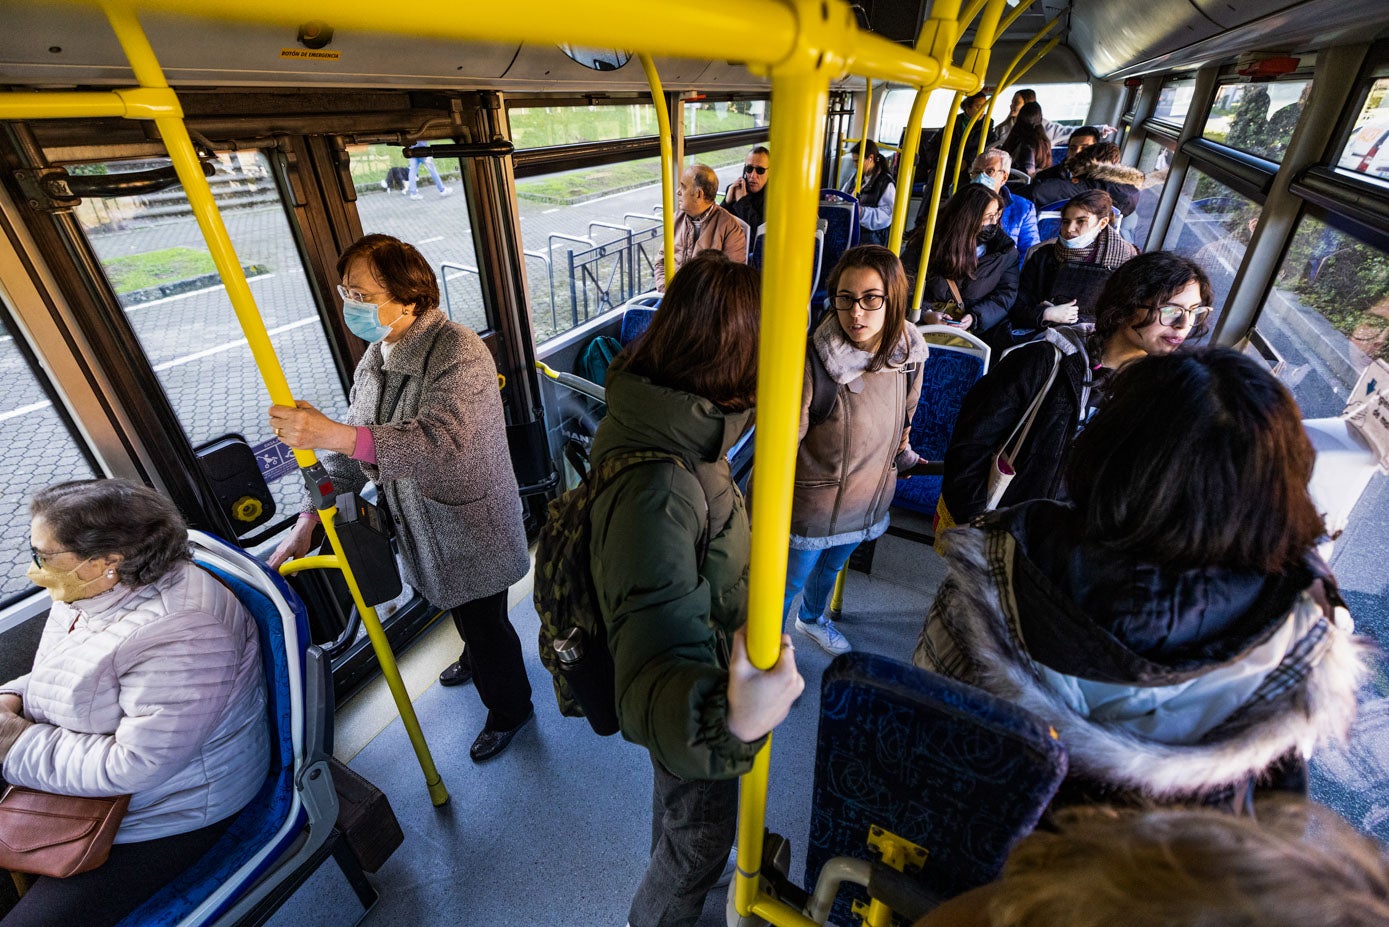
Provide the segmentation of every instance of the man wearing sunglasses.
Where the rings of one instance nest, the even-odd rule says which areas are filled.
[[[755,237],[758,228],[765,222],[765,199],[768,168],[770,161],[768,148],[758,145],[750,151],[745,161],[741,178],[735,181],[728,187],[723,204],[724,208],[747,223]]]

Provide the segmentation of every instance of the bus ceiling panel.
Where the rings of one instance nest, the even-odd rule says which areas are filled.
[[[1216,35],[1220,29],[1186,0],[1075,0],[1070,23],[1069,44],[1096,76],[1111,76],[1117,71],[1136,62],[1172,52]]]
[[[336,30],[321,48],[309,48],[298,40],[296,30],[279,26],[196,20],[147,12],[139,17],[168,80],[174,86],[330,85],[368,87],[398,86],[427,87],[492,86],[507,70],[518,52],[518,45],[495,45]],[[126,57],[105,18],[96,10],[73,5],[47,4],[26,0],[4,0],[4,29],[0,31],[0,82],[31,86],[130,85],[135,81]]]
[[[1021,83],[1028,84],[1089,82],[1091,77],[1080,57],[1064,43],[1055,47],[1028,70]],[[1002,41],[993,48],[985,84],[992,85],[1002,78],[1004,71],[1024,45],[1026,41]]]
[[[1072,45],[1096,73],[1112,80],[1169,70],[1185,70],[1230,60],[1243,53],[1313,50],[1341,44],[1366,41],[1387,33],[1382,3],[1348,3],[1343,0],[1283,0],[1122,0],[1076,0],[1076,11],[1072,21]],[[1217,20],[1203,11],[1218,3],[1226,9]]]

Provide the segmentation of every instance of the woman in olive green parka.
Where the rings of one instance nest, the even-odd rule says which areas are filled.
[[[688,927],[698,919],[706,895],[724,868],[736,829],[737,777],[747,771],[770,730],[783,719],[804,684],[796,670],[789,637],[783,637],[782,657],[770,671],[758,671],[748,661],[744,636],[750,537],[742,496],[731,477],[725,453],[751,424],[757,338],[758,280],[754,270],[707,251],[686,263],[673,279],[649,330],[614,361],[608,381],[608,410],[591,449],[595,472],[611,455],[655,449],[679,458],[682,464],[658,461],[627,467],[601,490],[591,509],[591,569],[615,665],[615,697],[623,737],[649,749],[653,767],[653,842],[649,866],[629,910],[630,927]]]

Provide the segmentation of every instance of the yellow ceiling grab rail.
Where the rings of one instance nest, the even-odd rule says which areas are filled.
[[[675,205],[674,195],[675,173],[680,167],[674,164],[673,145],[669,113],[657,67],[649,54],[642,53],[638,56],[648,81],[657,119],[660,148],[663,213],[662,218],[664,267],[668,278],[675,273],[674,239]]]
[[[929,258],[945,179],[944,175],[949,164],[960,106],[966,96],[962,91],[956,91],[946,121],[940,133],[939,160],[928,196],[927,213],[923,223],[923,237],[911,302],[912,318],[918,317],[921,307]],[[1002,12],[1007,0],[990,0],[983,12],[972,43],[965,55],[962,67],[976,76],[976,87],[982,87],[989,64],[992,47],[1002,33],[1001,24]]]
[[[1004,71],[989,98],[986,108],[981,112],[981,116],[992,112],[999,94],[1019,79],[1058,44],[1064,33],[1059,32],[1023,67],[1018,66],[1028,54],[1063,18],[1059,14],[1042,27],[1017,53]],[[980,141],[977,147],[976,156],[986,149],[988,142],[987,133],[981,133]]]
[[[179,100],[169,85],[135,13],[129,5],[111,0],[100,3],[141,87],[101,93],[0,93],[0,119],[121,117],[154,121],[218,270],[259,371],[274,404],[293,406],[295,401],[259,313],[185,125]],[[318,511],[333,554],[305,558],[285,564],[280,573],[286,575],[313,567],[339,568],[360,614],[419,761],[433,804],[447,803],[449,794],[434,764],[376,612],[363,601],[355,576],[345,557],[333,523],[336,507],[330,504]],[[293,451],[301,471],[322,470],[315,454],[310,450]]]

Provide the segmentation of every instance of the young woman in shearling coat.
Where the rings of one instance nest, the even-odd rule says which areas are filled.
[[[858,544],[884,534],[897,477],[909,475],[920,460],[908,443],[910,424],[922,389],[921,372],[928,347],[916,329],[906,321],[907,282],[898,256],[882,246],[868,245],[848,250],[831,273],[828,286],[832,308],[813,333],[807,356],[794,493],[784,612],[788,614],[796,594],[805,593],[794,625],[833,655],[852,649],[832,621],[822,613],[836,577]],[[822,421],[812,422],[817,390],[833,389],[833,403]],[[816,376],[815,365],[822,367],[824,375]]]
[[[507,616],[507,589],[529,571],[529,557],[515,475],[511,468],[495,365],[476,333],[447,319],[438,308],[438,284],[427,261],[414,247],[386,235],[368,235],[351,246],[338,261],[347,327],[370,344],[356,370],[346,423],[335,422],[304,401],[295,409],[272,405],[269,420],[277,435],[290,447],[320,450],[338,491],[357,491],[373,479],[394,518],[406,580],[436,606],[450,609],[467,650],[441,677],[443,685],[458,685],[473,676],[489,717],[469,752],[476,762],[498,754],[533,713],[519,639]],[[305,515],[269,561],[273,567],[307,552],[316,516]]]

